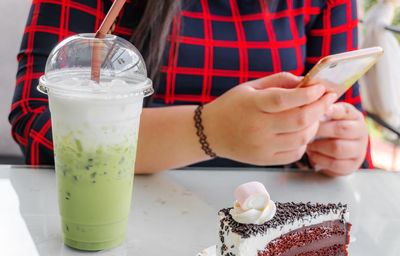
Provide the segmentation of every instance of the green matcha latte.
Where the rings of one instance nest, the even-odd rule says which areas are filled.
[[[132,99],[122,99],[118,101],[108,100],[100,102],[77,97],[68,97],[55,94],[50,96],[50,107],[52,115],[54,148],[58,191],[58,198],[64,236],[64,242],[71,247],[84,250],[100,250],[110,248],[119,244],[124,240],[125,236],[131,200],[138,129],[142,101],[132,103]]]
[[[48,96],[53,138],[58,199],[65,244],[76,249],[94,251],[113,248],[124,241],[130,209],[138,132],[143,103],[143,99],[153,93],[152,82],[147,76],[146,65],[139,51],[128,41],[120,37],[108,34],[103,38],[95,37],[95,34],[78,34],[67,38],[54,47],[47,59],[44,75],[40,77],[37,89]]]

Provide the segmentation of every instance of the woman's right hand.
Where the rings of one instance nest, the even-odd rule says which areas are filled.
[[[202,115],[204,130],[211,148],[218,156],[256,165],[278,165],[291,163],[301,159],[306,149],[306,145],[314,138],[319,126],[319,121],[329,107],[336,99],[336,94],[330,93],[325,94],[325,87],[320,84],[303,88],[295,88],[302,78],[287,73],[280,73],[248,82],[235,87],[205,106]]]

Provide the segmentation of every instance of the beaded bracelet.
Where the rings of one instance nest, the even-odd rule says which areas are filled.
[[[207,138],[205,134],[204,133],[204,128],[202,124],[201,114],[202,114],[203,105],[200,105],[196,108],[194,116],[195,126],[197,130],[196,133],[199,138],[199,141],[201,145],[202,150],[209,156],[212,158],[214,158],[217,156],[212,150],[210,147],[209,143],[207,142]]]

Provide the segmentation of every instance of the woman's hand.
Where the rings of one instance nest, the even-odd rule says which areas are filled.
[[[257,165],[274,165],[291,163],[300,159],[304,153],[308,144],[317,133],[320,119],[335,100],[336,95],[331,93],[325,95],[325,88],[321,85],[316,85],[304,88],[295,88],[302,78],[287,73],[280,73],[242,84],[230,90],[204,107],[202,118],[206,136],[211,148],[218,156]]]
[[[364,118],[361,112],[356,109],[353,105],[346,103],[336,103],[331,106],[325,115],[332,120],[320,123],[317,135],[322,138],[314,141],[307,146],[307,153],[311,163],[317,171],[319,171],[330,176],[341,176],[350,174],[359,168],[364,160],[367,148],[368,138],[368,134]]]

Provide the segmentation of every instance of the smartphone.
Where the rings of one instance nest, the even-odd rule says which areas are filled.
[[[334,92],[340,97],[363,75],[376,63],[383,54],[383,49],[380,47],[372,47],[343,53],[327,56],[323,58],[310,70],[297,87],[305,87],[315,85],[316,83],[320,83],[324,84],[329,92]]]

